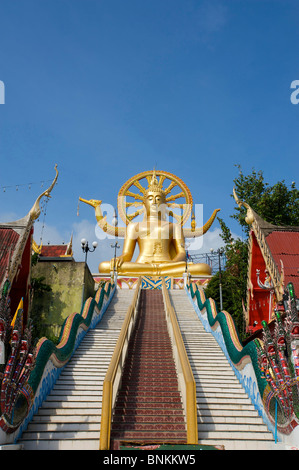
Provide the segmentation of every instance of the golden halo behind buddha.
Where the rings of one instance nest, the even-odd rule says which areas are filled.
[[[138,174],[130,178],[121,188],[118,194],[118,213],[122,220],[128,225],[134,218],[143,213],[143,202],[145,197],[150,191],[154,192],[158,192],[165,196],[165,202],[167,206],[171,211],[177,221],[184,225],[190,217],[193,203],[193,199],[190,191],[186,184],[178,177],[168,172],[159,170],[150,170]],[[130,213],[130,209],[134,208],[138,209],[140,206],[140,209]],[[176,208],[180,214],[173,213]]]

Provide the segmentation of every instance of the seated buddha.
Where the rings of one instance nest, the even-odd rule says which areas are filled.
[[[118,257],[99,264],[99,273],[109,273],[115,270],[119,275],[136,276],[146,275],[149,276],[162,276],[181,277],[186,270],[186,262],[185,239],[181,223],[173,223],[166,219],[166,196],[164,191],[158,184],[157,180],[154,174],[148,188],[145,192],[143,197],[144,217],[141,222],[130,222],[126,229],[122,254]],[[211,275],[211,269],[209,265],[202,263],[195,264],[188,263],[188,273],[195,276],[202,276]],[[139,254],[135,262],[131,261],[137,244],[139,248]]]

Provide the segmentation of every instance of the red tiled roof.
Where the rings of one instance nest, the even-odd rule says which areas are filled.
[[[41,252],[41,256],[44,257],[59,257],[65,255],[67,250],[67,245],[45,245],[47,246],[42,246]]]
[[[0,285],[4,279],[6,275],[9,262],[12,257],[14,251],[19,238],[19,234],[14,230],[10,228],[0,228]]]
[[[285,286],[291,281],[294,285],[296,297],[299,297],[299,231],[272,231],[266,238],[270,250],[280,273],[281,271],[281,265],[280,260],[282,260],[284,268]]]

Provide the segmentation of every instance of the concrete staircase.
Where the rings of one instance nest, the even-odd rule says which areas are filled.
[[[24,450],[99,450],[102,396],[102,385],[128,308],[133,299],[134,290],[117,290],[102,320],[95,329],[88,332],[70,361],[64,368],[53,390],[28,426],[18,443],[23,445]],[[170,289],[169,294],[176,312],[187,352],[197,385],[198,425],[199,443],[210,445],[224,445],[226,450],[250,449],[254,450],[263,449],[267,450],[275,448],[273,437],[262,421],[236,377],[221,349],[213,336],[205,331],[185,291]],[[139,374],[133,374],[133,369],[137,370],[136,364],[128,364],[119,396],[124,398],[125,405],[123,411],[119,400],[115,409],[112,435],[114,439],[134,440],[146,440],[145,432],[150,434],[150,440],[161,432],[165,422],[168,430],[175,424],[174,430],[179,440],[183,440],[183,433],[181,411],[177,412],[163,410],[163,402],[169,404],[170,400],[162,396],[166,390],[158,390],[162,382],[164,389],[170,385],[174,393],[171,377],[167,378],[165,367],[166,351],[148,350],[156,342],[148,341],[146,347],[149,356],[145,357],[144,352],[134,357],[140,361]],[[160,397],[155,396],[154,400],[160,407],[160,413],[152,410],[148,403],[142,399],[142,393],[138,397],[138,408],[136,404],[136,392],[142,392],[149,389],[159,393]],[[160,355],[163,363],[160,374],[156,366]],[[144,424],[150,422],[154,427],[145,429]],[[134,340],[136,346],[140,346],[137,335]],[[131,415],[135,416],[135,423],[132,423]],[[155,369],[151,362],[154,357]],[[147,371],[148,376],[140,374]],[[139,333],[145,328],[145,322]],[[168,420],[173,412],[172,420]],[[146,412],[142,408],[141,401]]]
[[[206,332],[193,307],[185,291],[179,290],[172,290],[168,292],[177,315],[183,338],[196,383],[197,404],[198,412],[198,438],[200,444],[224,445],[226,450],[269,450],[274,448],[273,436],[261,419],[234,373],[230,365],[217,342],[211,333]]]
[[[54,388],[30,423],[18,443],[23,445],[25,450],[99,450],[99,445],[103,381],[115,347],[127,310],[133,299],[134,291],[130,290],[117,290],[103,318],[96,328],[88,332],[75,352],[72,358],[64,368]]]

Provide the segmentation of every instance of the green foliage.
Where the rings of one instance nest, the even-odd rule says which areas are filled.
[[[239,199],[249,204],[258,215],[266,221],[275,225],[286,225],[295,226],[299,224],[299,192],[296,188],[295,182],[292,182],[290,190],[286,185],[284,180],[278,182],[272,186],[265,182],[262,170],[257,172],[253,169],[251,174],[245,176],[242,171],[240,165],[237,165],[239,172],[239,176],[234,179],[235,188]],[[230,216],[237,220],[247,233],[249,232],[249,227],[245,221],[246,211],[244,207],[239,208],[238,205],[235,209],[237,214]]]
[[[33,338],[35,342],[41,337],[45,335],[46,330],[46,326],[44,325],[42,317],[40,312],[33,309],[31,311],[30,318],[32,322],[32,332]],[[52,292],[51,286],[50,286],[44,282],[46,277],[41,276],[39,277],[31,277],[31,305],[34,296],[39,296],[46,292]],[[38,253],[34,253],[31,258],[31,265],[34,266],[38,263],[39,257]],[[50,338],[55,344],[57,342],[57,338],[54,336]]]
[[[239,333],[241,339],[245,339],[245,325],[242,301],[246,300],[247,276],[247,269],[248,247],[247,243],[239,239],[234,240],[230,230],[222,219],[218,218],[222,231],[221,237],[224,241],[223,252],[226,258],[226,262],[225,271],[222,271],[221,275],[222,291],[223,309],[229,312],[233,318]],[[220,307],[219,271],[210,281],[205,291],[207,297],[213,298]]]
[[[31,257],[31,266],[35,266],[38,262],[39,258],[39,254],[37,253],[33,253],[33,255]]]
[[[32,308],[31,311],[31,315],[30,315],[33,327],[32,328],[32,333],[34,341],[36,341],[40,338],[46,334],[46,325],[44,324],[44,320],[43,316],[39,310]],[[31,278],[32,296],[33,300],[33,296],[37,296],[41,295],[45,292],[51,292],[52,290],[50,286],[44,282],[45,278],[44,276],[39,276],[41,277]],[[54,336],[50,338],[55,344],[57,338]]]
[[[43,276],[42,276],[35,278],[31,278],[31,286],[34,291],[34,293],[49,292],[53,289],[49,286],[50,285],[44,283],[45,277]]]

